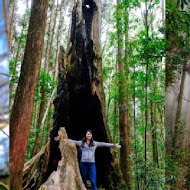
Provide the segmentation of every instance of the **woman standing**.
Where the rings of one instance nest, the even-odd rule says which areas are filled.
[[[116,144],[101,142],[94,141],[92,135],[92,131],[87,129],[85,137],[81,140],[83,141],[77,141],[69,139],[70,142],[74,143],[78,146],[79,146],[82,152],[81,161],[80,159],[79,165],[82,178],[84,184],[87,186],[87,179],[89,179],[91,183],[92,189],[93,190],[97,190],[96,181],[96,175],[95,156],[95,151],[97,147],[114,147],[121,148],[121,145],[117,144]],[[56,141],[60,140],[59,136],[58,137],[54,137]]]

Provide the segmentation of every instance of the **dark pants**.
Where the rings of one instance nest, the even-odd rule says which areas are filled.
[[[95,163],[80,162],[80,170],[83,181],[83,182],[85,185],[86,187],[87,183],[87,177],[90,180],[92,188],[92,190],[97,190],[96,181],[96,168]]]

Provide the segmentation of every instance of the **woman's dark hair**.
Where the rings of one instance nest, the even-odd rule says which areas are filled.
[[[81,147],[84,148],[84,144],[86,143],[86,134],[85,136],[82,140],[82,142]],[[90,147],[95,145],[94,144],[93,136],[90,141],[89,147],[90,145]],[[87,131],[86,129],[86,133],[89,132],[92,134],[92,132],[89,128]]]

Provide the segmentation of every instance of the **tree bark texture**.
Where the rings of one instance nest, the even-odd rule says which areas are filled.
[[[129,67],[128,62],[129,64],[128,47],[128,24],[125,24],[125,29],[124,27],[125,35],[125,42],[123,42],[123,40],[124,36],[122,34],[119,30],[122,24],[121,19],[119,15],[119,8],[121,1],[117,0],[118,8],[117,28],[118,28],[117,34],[118,36],[118,55],[117,59],[119,79],[118,78],[119,86],[119,116],[120,138],[120,142],[121,146],[120,155],[120,165],[123,177],[127,185],[128,189],[132,189],[132,169],[130,156],[131,154],[131,141],[130,139],[131,133],[129,115],[129,97],[128,93],[129,83],[129,73],[128,71]],[[126,64],[127,72],[127,76],[126,78],[125,66],[124,68],[124,63]],[[125,51],[125,61],[122,60],[122,58]],[[129,21],[128,20],[128,16],[125,16],[125,22]],[[125,50],[121,47],[123,47],[123,43],[125,44]]]
[[[47,171],[50,155],[50,142],[49,140],[43,148],[42,148],[40,152],[35,155],[32,159],[25,164],[24,169],[24,173],[23,190],[32,190],[36,189],[43,190],[86,190],[81,178],[77,159],[77,151],[76,147],[73,143],[69,143],[66,132],[64,128],[60,128],[59,133],[60,139],[61,137],[60,143],[56,142],[58,145],[59,149],[61,153],[61,159],[58,163],[56,171],[53,171],[46,181],[44,178],[45,174]]]
[[[68,53],[64,56],[64,51],[61,47],[59,58],[59,62],[57,95],[54,101],[55,110],[53,116],[54,120],[53,124],[53,128],[50,134],[50,153],[47,167],[42,180],[34,184],[33,189],[39,188],[41,184],[47,180],[46,186],[55,176],[59,175],[60,170],[56,171],[61,159],[64,159],[63,155],[72,150],[69,149],[64,149],[64,153],[60,149],[57,142],[54,139],[58,134],[60,127],[65,127],[68,137],[75,140],[80,140],[85,136],[86,130],[90,128],[93,132],[93,136],[96,141],[110,142],[110,135],[106,120],[105,101],[105,97],[103,89],[102,74],[102,66],[100,52],[100,18],[101,7],[100,0],[93,1],[90,3],[87,1],[78,0],[73,9],[72,15],[71,42],[71,46]],[[125,183],[122,179],[120,168],[118,166],[118,160],[113,155],[112,151],[108,148],[97,148],[96,153],[97,181],[98,186],[101,186],[108,190],[126,189]],[[32,177],[29,181],[33,184]],[[67,162],[66,158],[63,162]],[[63,163],[63,165],[67,165],[67,163]],[[28,177],[29,173],[24,179]]]
[[[102,74],[102,66],[100,52],[100,18],[101,5],[99,0],[94,1],[94,3],[89,3],[84,1],[78,0],[73,10],[72,15],[71,42],[71,46],[65,58],[61,62],[59,72],[58,95],[54,102],[55,107],[54,120],[54,127],[51,133],[51,139],[55,137],[60,126],[65,127],[69,138],[79,140],[84,137],[86,129],[90,128],[93,132],[93,138],[98,141],[110,142],[110,135],[106,120],[105,101],[105,97],[103,89]],[[125,186],[122,180],[121,174],[116,161],[112,155],[111,151],[107,148],[99,148],[96,152],[97,180],[98,186],[101,185],[109,190],[121,188],[122,183]],[[52,161],[57,159],[54,155],[59,153],[56,148],[51,148],[52,152]],[[51,141],[51,146],[53,147],[55,143]],[[86,5],[89,5],[89,9]]]
[[[151,131],[152,138],[152,149],[153,147],[152,151],[153,161],[156,166],[159,167],[158,151],[157,140],[157,134],[156,121],[157,123],[156,116],[156,105],[155,103],[151,103],[151,118],[152,132]]]
[[[66,132],[64,128],[60,128],[59,133],[59,135],[61,139],[59,144],[59,148],[61,152],[61,157],[63,158],[59,161],[58,166],[56,171],[52,172],[50,176],[47,181],[43,184],[41,186],[38,190],[86,190],[86,189],[82,181],[82,180],[79,169],[77,157],[77,151],[76,147],[73,143],[69,143]]]
[[[50,151],[50,142],[48,141],[44,147],[30,160],[26,163],[25,162],[23,173],[23,190],[37,190],[44,181],[44,177],[47,171],[49,161]]]
[[[11,53],[11,47],[12,49],[11,44],[12,40],[14,31],[14,27],[15,13],[15,9],[16,1],[13,1],[9,3],[9,50]]]
[[[24,167],[25,156],[30,126],[35,97],[38,78],[41,64],[42,54],[44,42],[44,36],[46,23],[48,4],[48,0],[34,0],[32,8],[28,34],[25,52],[18,85],[10,122],[11,135],[10,138],[10,190],[21,190],[22,188],[23,167]]]
[[[46,80],[49,70],[49,60],[51,52],[50,51],[50,45],[53,45],[49,43],[49,39],[51,39],[51,35],[53,35],[52,27],[53,23],[54,11],[55,0],[54,0],[51,2],[52,4],[50,8],[51,14],[50,18],[50,22],[48,26],[48,35],[46,47],[45,63],[43,77],[42,81],[43,79],[41,90],[41,99],[40,106],[39,115],[37,123],[37,129],[40,129],[40,132],[37,132],[36,135],[35,145],[33,149],[32,156],[35,156],[40,149],[41,148],[42,136],[42,132],[44,128],[44,125],[42,125],[43,116],[44,116],[47,99],[47,93],[46,95],[47,87]]]
[[[186,72],[186,65],[183,65],[183,69],[181,79],[180,89],[178,97],[178,104],[176,118],[175,124],[174,129],[175,127],[174,132],[172,150],[172,154],[174,157],[175,158],[177,152],[177,148],[179,145],[179,139],[181,124],[181,120],[182,104],[183,96],[184,92],[184,88]]]

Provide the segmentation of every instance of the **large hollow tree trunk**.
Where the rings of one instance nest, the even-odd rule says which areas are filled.
[[[32,8],[28,34],[25,52],[18,85],[10,122],[11,135],[10,138],[10,190],[22,190],[22,185],[23,169],[25,160],[25,156],[30,127],[33,108],[34,104],[37,85],[38,78],[41,64],[43,45],[44,45],[44,36],[46,23],[48,4],[48,0],[34,0]]]
[[[54,101],[55,110],[53,128],[50,137],[50,153],[47,167],[43,169],[45,172],[41,181],[34,182],[33,178],[28,179],[33,185],[33,189],[38,189],[42,183],[46,181],[53,171],[57,170],[58,163],[61,159],[63,155],[61,153],[58,147],[58,143],[53,140],[58,134],[59,128],[64,126],[70,139],[80,140],[84,137],[86,129],[90,128],[93,132],[93,138],[98,141],[110,142],[110,136],[107,124],[105,106],[105,97],[103,89],[102,74],[102,68],[100,52],[100,15],[101,7],[100,0],[97,0],[93,3],[85,4],[82,0],[78,0],[73,10],[72,15],[71,42],[71,46],[69,52],[64,58],[62,47],[59,58],[59,75],[57,92],[57,96]],[[96,152],[97,182],[98,186],[102,185],[107,190],[112,190],[125,189],[126,186],[122,178],[117,159],[113,155],[109,148],[98,148]],[[33,175],[29,174],[24,176],[24,180]],[[31,185],[28,181],[28,187]],[[39,168],[39,174],[41,171]]]
[[[102,76],[102,67],[100,53],[100,14],[101,8],[99,0],[95,1],[95,3],[89,4],[90,8],[86,7],[86,4],[80,0],[78,0],[73,10],[72,17],[71,40],[71,47],[64,61],[62,50],[61,52],[59,62],[59,79],[57,91],[57,96],[54,102],[55,108],[53,130],[51,131],[50,152],[49,160],[46,169],[46,174],[40,182],[39,181],[34,184],[32,176],[29,180],[34,185],[35,189],[39,188],[39,184],[45,182],[47,179],[57,167],[58,163],[61,158],[61,153],[57,143],[53,140],[58,134],[59,127],[65,127],[69,138],[77,140],[81,139],[84,137],[86,129],[90,128],[93,132],[93,138],[98,141],[110,142],[110,136],[106,120],[105,103],[105,97],[103,89]],[[122,179],[120,170],[118,166],[118,162],[109,148],[99,148],[96,152],[97,182],[98,186],[103,185],[101,186],[108,190],[117,190],[127,187]],[[32,174],[24,176],[27,178]]]
[[[72,17],[71,40],[71,47],[66,59],[67,69],[67,74],[66,78],[68,90],[68,107],[69,105],[68,115],[69,121],[58,126],[63,126],[65,125],[69,138],[76,139],[81,139],[85,134],[85,130],[89,128],[94,132],[93,135],[95,140],[99,141],[110,142],[110,135],[106,120],[105,101],[102,78],[102,66],[100,52],[100,41],[101,5],[100,0],[97,0],[92,3],[87,3],[80,1],[78,1],[76,6],[73,11]],[[99,148],[96,152],[97,180],[98,186],[101,185],[107,189],[111,190],[114,189],[118,189],[122,179],[120,175],[120,171],[112,165],[113,157],[109,149],[107,148]],[[89,5],[89,9],[86,5]]]

